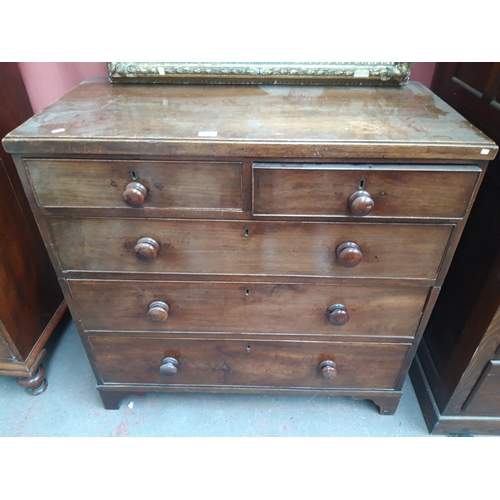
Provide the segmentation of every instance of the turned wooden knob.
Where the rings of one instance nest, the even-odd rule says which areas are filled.
[[[318,369],[324,379],[330,380],[335,378],[336,377],[338,372],[337,367],[335,362],[330,360],[326,360],[322,362],[318,365]]]
[[[346,324],[349,320],[349,315],[345,306],[341,304],[334,304],[329,307],[327,311],[327,316],[330,323],[335,326],[341,326]]]
[[[339,263],[344,267],[348,268],[357,266],[361,262],[362,258],[362,254],[360,248],[356,243],[352,242],[346,242],[337,247],[336,253]]]
[[[168,318],[169,307],[168,304],[162,301],[153,301],[148,307],[148,318],[151,322],[156,323],[161,323],[165,322]]]
[[[350,196],[349,201],[349,207],[351,211],[354,215],[361,216],[367,215],[371,212],[374,207],[374,201],[368,191],[360,190],[355,192]]]
[[[136,257],[140,260],[150,262],[154,260],[159,252],[160,246],[158,242],[152,238],[147,237],[143,237],[138,240],[134,248],[134,252]]]
[[[178,369],[178,360],[173,357],[167,357],[163,359],[163,360],[159,370],[160,375],[170,378],[176,376]]]
[[[125,202],[129,205],[133,207],[140,207],[144,202],[147,196],[148,192],[147,188],[142,184],[138,182],[130,182],[125,188],[123,194],[123,198]]]

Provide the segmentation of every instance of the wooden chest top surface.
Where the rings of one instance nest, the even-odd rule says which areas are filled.
[[[222,85],[202,86],[111,84],[107,81],[94,79],[84,82],[8,135],[3,145],[9,153],[38,154],[153,154],[298,157],[387,158],[490,160],[494,158],[498,149],[492,141],[421,84],[413,82],[407,86],[394,88],[248,85],[232,86]]]

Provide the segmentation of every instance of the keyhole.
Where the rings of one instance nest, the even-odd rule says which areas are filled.
[[[247,352],[250,352],[251,348],[250,345],[247,345],[247,349],[246,347]]]
[[[358,187],[361,191],[362,190],[365,188],[365,179],[361,179],[359,182]]]
[[[249,229],[245,229],[245,232],[244,233],[245,237],[249,237],[250,236],[250,232]]]
[[[131,179],[135,181],[138,179],[138,176],[136,171],[134,170],[133,169],[130,173]]]
[[[246,296],[249,296],[250,294],[250,290],[247,289],[245,293]]]

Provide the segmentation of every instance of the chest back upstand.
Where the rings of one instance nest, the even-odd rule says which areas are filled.
[[[91,80],[82,84],[8,135],[3,146],[13,155],[38,224],[91,363],[105,408],[117,408],[124,396],[151,391],[243,392],[341,395],[373,400],[384,414],[395,413],[407,372],[442,284],[488,161],[496,156],[497,146],[419,83],[400,88],[120,85]]]

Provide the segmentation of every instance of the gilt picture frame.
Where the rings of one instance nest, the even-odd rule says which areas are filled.
[[[109,80],[113,83],[219,84],[291,84],[314,85],[376,85],[395,86],[406,85],[409,79],[411,63],[402,62],[108,62]]]

